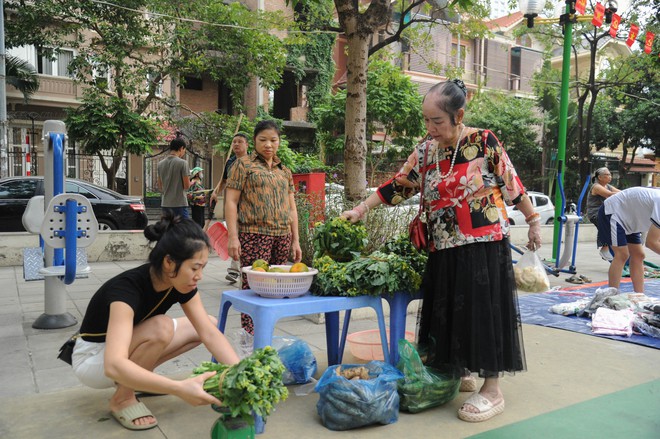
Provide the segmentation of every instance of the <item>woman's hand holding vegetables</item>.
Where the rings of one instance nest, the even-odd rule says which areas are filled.
[[[187,379],[180,382],[180,390],[175,394],[188,403],[194,406],[197,406],[213,404],[222,405],[221,401],[212,395],[206,392],[203,387],[204,382],[216,374],[216,371],[210,371]]]

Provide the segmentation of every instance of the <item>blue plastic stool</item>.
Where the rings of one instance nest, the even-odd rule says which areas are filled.
[[[375,296],[342,297],[334,296],[315,296],[308,294],[300,297],[284,299],[264,298],[258,295],[251,290],[232,290],[223,292],[220,307],[218,319],[218,328],[224,333],[229,308],[233,306],[236,310],[251,315],[254,326],[254,349],[262,348],[271,344],[276,321],[284,317],[297,316],[325,312],[327,352],[329,366],[341,363],[352,309],[370,307],[376,311],[385,361],[389,361],[390,356],[387,344],[386,332],[381,297]],[[339,340],[339,314],[341,310],[345,311],[341,342]]]
[[[399,359],[398,348],[398,339],[405,339],[405,335],[407,308],[410,302],[422,298],[422,292],[419,291],[414,294],[407,292],[397,292],[392,295],[385,295],[381,296],[389,303],[390,309],[390,364],[396,367]]]

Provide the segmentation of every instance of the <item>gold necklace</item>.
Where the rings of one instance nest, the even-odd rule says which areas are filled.
[[[449,170],[446,174],[440,173],[440,165],[439,152],[440,148],[439,143],[436,147],[435,156],[436,165],[438,173],[438,179],[445,179],[451,175],[452,175],[453,170],[456,158],[458,154],[458,148],[464,132],[466,127],[464,125],[458,137]]]

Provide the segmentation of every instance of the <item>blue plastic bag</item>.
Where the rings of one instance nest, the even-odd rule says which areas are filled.
[[[282,380],[285,385],[298,384],[304,384],[310,381],[317,371],[317,363],[316,359],[307,343],[302,339],[295,337],[284,337],[274,336],[272,343],[272,347],[276,349],[280,358],[286,369],[283,375]]]
[[[404,377],[400,371],[387,363],[379,361],[372,361],[363,365],[338,365],[329,367],[318,382],[315,389],[320,395],[317,405],[317,411],[325,427],[331,430],[346,430],[379,423],[384,425],[393,423],[398,420],[399,406],[399,396],[397,392],[397,380]],[[367,379],[347,379],[341,372],[361,367],[366,369],[368,374]]]

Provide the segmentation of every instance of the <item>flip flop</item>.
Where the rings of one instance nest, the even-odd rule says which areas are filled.
[[[459,419],[469,422],[483,422],[503,412],[505,407],[505,404],[503,398],[499,403],[494,404],[489,400],[481,395],[477,392],[475,392],[465,401],[463,405],[458,411],[458,415]],[[465,404],[469,404],[476,408],[479,412],[475,413],[464,410]]]
[[[134,424],[133,421],[139,418],[150,416],[155,418],[148,408],[141,402],[127,407],[119,411],[111,412],[111,414],[124,428],[131,430],[145,430],[153,428],[159,425],[157,421],[152,424],[138,425]]]
[[[566,279],[566,283],[567,282],[574,284],[583,284],[585,283],[584,280],[577,276],[574,275]]]
[[[579,278],[585,283],[591,283],[592,281],[591,279],[583,275],[580,275]]]

